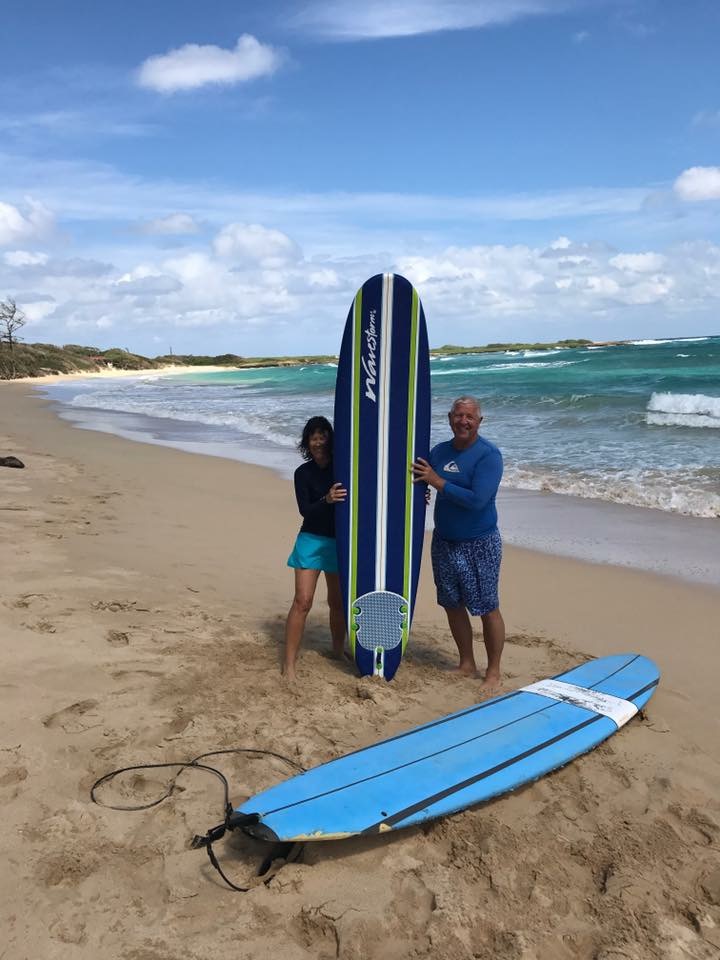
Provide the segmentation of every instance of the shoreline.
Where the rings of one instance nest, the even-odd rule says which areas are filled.
[[[129,813],[91,804],[92,782],[111,770],[137,763],[177,761],[219,749],[265,749],[311,766],[479,701],[478,683],[452,675],[455,654],[425,556],[408,654],[392,684],[357,679],[349,664],[331,660],[323,592],[310,615],[295,688],[280,682],[279,659],[293,579],[284,563],[299,525],[290,483],[261,468],[78,429],[62,421],[25,385],[2,395],[0,443],[26,463],[25,470],[0,469],[0,531],[4,552],[0,789],[7,826],[0,843],[8,869],[0,878],[0,911],[8,960],[32,956],[174,957],[261,960],[337,957],[348,960],[418,959],[627,956],[642,960],[685,955],[710,960],[718,944],[717,851],[720,840],[720,721],[715,712],[720,590],[636,571],[590,564],[510,547],[503,563],[502,604],[509,632],[503,662],[503,690],[511,690],[595,656],[632,651],[648,655],[661,666],[661,685],[646,710],[606,744],[522,790],[420,829],[306,846],[303,861],[285,866],[267,886],[253,876],[267,848],[236,833],[215,845],[223,870],[251,890],[241,896],[219,885],[202,851],[188,850],[188,840],[222,819],[222,791],[212,778],[186,770],[172,797],[153,809]],[[233,804],[287,776],[287,767],[268,758],[228,755],[210,761],[228,776]],[[148,803],[163,793],[169,779],[161,770],[103,787],[102,800],[109,804]]]
[[[77,371],[69,373],[47,374],[36,377],[23,377],[6,380],[0,379],[0,384],[22,384],[39,385],[50,384],[87,379],[98,379],[127,378],[149,376],[160,376],[198,372],[215,373],[230,370],[247,369],[234,367],[218,366],[171,365],[161,367],[138,370],[108,369],[93,371]]]
[[[507,543],[544,554],[645,571],[720,587],[720,554],[717,549],[718,518],[698,517],[658,509],[552,492],[501,486],[498,498],[503,538]],[[249,444],[242,446],[196,440],[197,428],[184,421],[158,419],[146,414],[65,406],[54,398],[40,395],[58,418],[78,429],[107,433],[134,442],[182,450],[189,453],[264,467],[285,479],[291,478],[295,467],[295,452]],[[175,434],[172,439],[161,436],[171,423]],[[427,530],[432,528],[432,509],[427,514]]]

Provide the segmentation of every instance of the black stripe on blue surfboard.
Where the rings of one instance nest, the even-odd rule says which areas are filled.
[[[377,498],[377,457],[360,455],[360,451],[377,451],[379,430],[379,408],[377,392],[382,374],[382,357],[381,344],[384,333],[382,321],[383,275],[372,278],[363,285],[361,328],[361,341],[363,353],[367,356],[365,348],[372,310],[374,311],[375,325],[378,334],[377,347],[375,352],[376,368],[376,384],[369,384],[367,375],[361,364],[359,377],[361,381],[356,388],[360,390],[359,411],[359,449],[356,453],[359,459],[358,490],[358,510],[357,549],[355,557],[357,572],[357,597],[376,590],[376,556],[378,547],[376,534]],[[368,396],[367,387],[374,387],[375,400]]]
[[[392,325],[389,397],[397,397],[397,405],[389,409],[388,424],[388,466],[387,485],[388,495],[386,517],[386,589],[408,599],[405,581],[405,528],[406,500],[409,472],[407,449],[408,418],[415,412],[407,409],[409,379],[415,375],[414,369],[410,371],[413,290],[411,285],[404,278],[395,276],[393,287],[393,321]]]
[[[539,714],[567,704],[558,700],[540,706],[471,737],[425,755],[355,780],[264,812],[263,817],[299,806],[394,773],[398,771],[426,761],[485,738],[511,726],[518,724]],[[457,713],[432,723],[354,752],[345,755],[337,760],[342,760],[393,742],[451,719],[455,719],[498,702],[517,696],[527,691],[515,691],[503,697],[488,701],[462,713]],[[658,684],[659,678],[645,685],[645,686],[628,699],[633,700]],[[586,689],[593,689],[614,675],[619,671],[615,670]]]
[[[350,452],[352,448],[352,438],[350,428],[352,403],[351,382],[352,371],[350,367],[353,347],[352,314],[355,306],[351,306],[342,338],[339,358],[334,410],[334,424],[335,430],[333,455],[334,481],[342,483],[348,492],[347,500],[335,504],[336,537],[338,558],[338,566],[342,583],[347,583],[349,573],[348,562],[349,537],[346,533],[350,523],[350,494],[352,487]],[[343,603],[345,610],[346,623],[348,623],[347,592],[343,591]]]
[[[639,659],[640,655],[630,655],[630,659],[626,663],[622,664],[600,681],[588,687],[588,689],[593,689],[600,683],[604,683]],[[570,682],[568,679],[573,673],[585,666],[585,664],[581,664],[576,667],[553,676],[548,679],[557,680],[565,677],[565,682]]]
[[[427,330],[423,308],[420,304],[420,324],[418,348],[417,378],[416,422],[415,449],[413,453],[413,461],[419,457],[428,458],[430,445],[431,411],[430,369]],[[413,565],[411,584],[411,612],[413,611],[418,587],[424,541],[426,508],[425,499],[425,488],[423,484],[414,484],[413,519],[413,553],[417,560]]]
[[[561,700],[551,704],[544,704],[531,712],[520,717],[516,717],[482,733],[462,741],[453,743],[448,746],[429,754],[422,756],[355,780],[276,808],[263,812],[262,817],[267,817],[340,792],[365,784],[441,755],[493,734],[530,718],[560,704]],[[353,755],[352,753],[339,758],[343,760]]]
[[[353,324],[355,299],[349,311],[341,344],[336,385],[334,421],[335,430],[334,453],[335,478],[343,483],[348,492],[346,500],[336,506],[336,533],[340,578],[343,585],[343,599],[347,623],[351,616],[347,605],[351,574],[350,547],[353,535],[351,510],[353,497],[357,494],[357,532],[361,549],[354,551],[354,557],[358,597],[368,590],[367,583],[374,583],[375,547],[375,523],[368,523],[368,514],[374,518],[376,510],[376,489],[375,476],[366,470],[358,475],[357,484],[353,469],[353,451],[355,438],[352,426],[355,409],[353,389],[353,376],[356,371],[354,360],[355,324],[359,327],[361,344],[365,342],[365,336],[371,309],[376,309],[378,326],[382,301],[382,275],[377,275],[363,284],[361,309]],[[359,420],[355,427],[360,448],[370,445],[377,449],[377,405],[364,396],[365,372],[358,364],[358,381],[355,385],[355,391],[360,391]]]
[[[601,714],[597,714],[568,729],[490,768],[406,807],[366,828],[362,832],[366,834],[379,832],[382,826],[390,828],[407,819],[414,814],[437,803],[442,800],[500,772],[574,735],[580,731],[600,721],[610,719]],[[657,685],[660,680],[654,680],[627,699],[633,701]],[[608,737],[618,729],[613,723],[613,729],[608,730]],[[569,762],[575,757],[568,757],[564,762]],[[591,744],[587,749],[593,749]]]
[[[518,696],[526,691],[516,690],[505,694],[497,696],[465,709],[403,732],[379,742],[351,752],[338,759],[344,759],[406,738],[481,711]],[[604,683],[639,659],[639,655],[630,655],[629,659],[608,674],[597,680],[592,685],[586,685],[587,689],[594,689],[601,684]],[[566,678],[586,664],[581,664],[550,679],[559,679]]]

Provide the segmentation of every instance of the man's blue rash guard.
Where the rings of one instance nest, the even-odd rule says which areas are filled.
[[[479,436],[470,447],[464,450],[455,449],[452,441],[443,442],[435,446],[429,454],[429,462],[437,474],[446,481],[444,488],[436,497],[434,516],[435,527],[439,536],[447,540],[455,541],[477,539],[488,535],[497,529],[496,493],[503,473],[502,456],[497,446]]]

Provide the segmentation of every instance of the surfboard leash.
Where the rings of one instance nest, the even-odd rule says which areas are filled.
[[[133,765],[117,769],[102,776],[95,781],[90,790],[90,797],[93,803],[109,809],[130,812],[145,810],[157,806],[172,795],[177,785],[177,779],[185,769],[200,770],[213,775],[222,782],[224,797],[224,819],[222,823],[209,829],[205,835],[194,835],[190,845],[192,849],[206,848],[212,866],[231,889],[238,892],[247,892],[257,885],[239,886],[229,879],[220,866],[212,845],[223,838],[226,832],[258,822],[259,814],[242,814],[235,811],[230,800],[230,790],[228,780],[218,768],[199,762],[209,757],[231,754],[247,754],[272,757],[286,763],[299,772],[305,772],[305,768],[294,760],[272,751],[252,748],[229,748],[204,753],[190,760],[184,761]],[[122,774],[133,771],[178,768],[171,779],[165,792],[159,797],[147,803],[135,805],[117,805],[106,803],[99,799],[97,793],[99,788]],[[289,843],[277,843],[259,865],[256,875],[267,885],[285,864],[299,861],[305,844]],[[283,861],[273,870],[273,862]]]

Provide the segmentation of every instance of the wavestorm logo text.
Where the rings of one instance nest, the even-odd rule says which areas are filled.
[[[365,396],[374,402],[377,402],[375,390],[377,375],[376,357],[378,336],[375,322],[376,310],[371,310],[369,316],[369,322],[367,327],[364,331],[367,353],[367,357],[363,354],[361,362],[366,375],[365,382]]]

